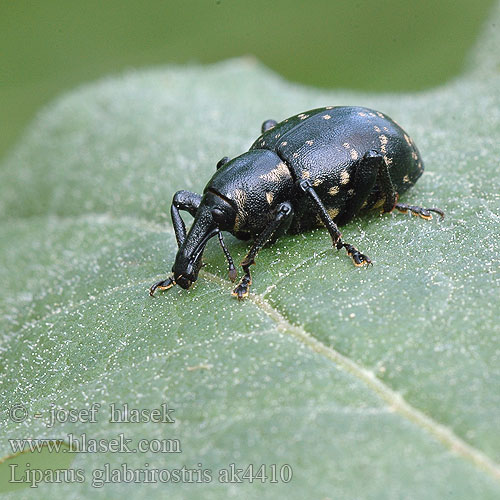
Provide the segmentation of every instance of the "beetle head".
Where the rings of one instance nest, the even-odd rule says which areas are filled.
[[[184,241],[179,248],[172,270],[175,283],[187,290],[197,280],[199,271],[202,265],[202,256],[208,241],[220,231],[225,230],[230,230],[234,225],[234,221],[237,213],[230,203],[216,193],[208,190],[204,195],[198,208],[192,225]]]

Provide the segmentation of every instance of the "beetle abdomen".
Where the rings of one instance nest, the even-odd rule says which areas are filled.
[[[270,149],[275,151],[289,167],[296,180],[309,179],[333,219],[339,223],[346,223],[354,214],[346,214],[346,210],[364,178],[356,173],[365,167],[364,163],[367,155],[380,154],[387,166],[394,189],[400,194],[413,185],[423,172],[423,163],[417,148],[406,132],[390,118],[377,111],[360,107],[326,107],[299,114],[280,123],[266,132],[252,145],[252,149]],[[295,219],[292,230],[300,231],[317,225],[318,219],[313,213],[315,209],[304,200],[295,209]],[[366,193],[362,208],[371,208],[384,202],[378,181],[370,191]]]

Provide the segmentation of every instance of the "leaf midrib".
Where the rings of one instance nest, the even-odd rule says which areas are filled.
[[[360,381],[386,403],[390,410],[394,411],[426,431],[450,450],[488,473],[495,479],[500,482],[500,465],[495,462],[487,455],[478,449],[468,444],[445,425],[441,424],[410,404],[397,392],[392,389],[375,376],[373,372],[366,369],[348,357],[323,343],[305,330],[302,326],[293,324],[280,312],[275,308],[261,294],[251,293],[248,299],[271,319],[275,322],[278,329],[293,336],[302,343],[317,353],[334,362],[337,367],[353,376]],[[201,269],[200,274],[209,280],[226,288],[228,284],[219,277]]]

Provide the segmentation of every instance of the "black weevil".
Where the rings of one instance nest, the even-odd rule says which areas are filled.
[[[205,187],[203,196],[186,191],[175,192],[171,208],[171,216],[179,249],[172,270],[172,276],[153,285],[150,289],[151,296],[157,289],[164,290],[176,284],[187,290],[196,280],[202,264],[202,254],[209,239],[217,235],[229,265],[229,276],[233,282],[236,277],[236,269],[222,236],[222,231],[227,231],[242,240],[253,239],[253,244],[241,263],[244,275],[232,294],[241,300],[248,295],[251,282],[250,268],[260,248],[268,242],[273,242],[286,232],[299,233],[321,225],[326,226],[337,249],[345,248],[356,266],[370,265],[371,260],[350,244],[342,241],[338,226],[345,224],[362,210],[381,207],[384,212],[399,211],[430,219],[432,211],[444,218],[444,213],[436,208],[426,209],[397,202],[398,197],[416,182],[423,172],[423,163],[416,145],[401,127],[383,113],[362,107],[330,106],[301,113],[278,123],[271,119],[262,124],[262,134],[247,152],[231,160],[226,156],[218,162],[216,172]],[[188,233],[179,212],[184,209],[195,218]]]

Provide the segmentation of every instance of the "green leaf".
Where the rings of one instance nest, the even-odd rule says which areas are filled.
[[[498,56],[500,12],[498,8],[463,77],[426,93],[379,95],[323,91],[291,85],[252,60],[235,60],[211,66],[170,67],[126,74],[82,87],[52,104],[40,114],[0,169],[0,283],[1,457],[14,453],[7,438],[68,439],[68,434],[95,439],[129,438],[135,446],[140,439],[179,440],[181,453],[77,453],[70,467],[84,472],[84,483],[47,483],[15,492],[16,498],[117,497],[222,498],[498,498],[500,494],[500,435],[498,428],[500,402],[499,257],[500,60]],[[343,236],[374,259],[373,269],[355,269],[344,254],[334,252],[325,230],[284,238],[258,255],[251,298],[242,304],[233,299],[223,256],[215,241],[208,247],[199,281],[189,292],[176,288],[151,299],[146,289],[169,270],[177,249],[168,214],[172,194],[179,189],[201,191],[222,155],[235,156],[249,147],[265,118],[282,119],[297,112],[329,104],[357,104],[380,109],[401,123],[414,138],[426,161],[426,173],[403,200],[446,210],[446,221],[426,221],[402,215],[366,215],[343,227]],[[105,463],[112,469],[209,469],[213,480],[196,482],[201,473],[165,484],[160,480],[97,484]],[[141,409],[158,409],[163,402],[174,410],[175,423],[109,423],[109,404]],[[218,473],[233,463],[240,468],[266,466],[267,482],[220,483]],[[81,420],[47,426],[51,408],[88,409],[94,403],[101,404],[95,423]],[[294,478],[288,483],[271,484],[271,464],[291,466]],[[230,237],[226,241],[235,257],[242,258],[249,245]],[[13,457],[0,463],[3,475]],[[58,461],[46,459],[48,469]]]

